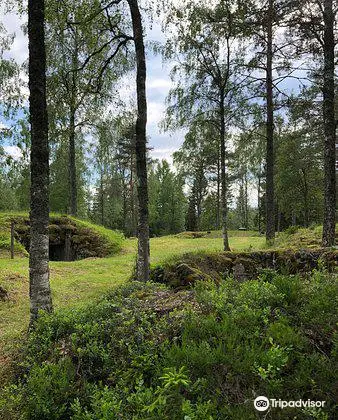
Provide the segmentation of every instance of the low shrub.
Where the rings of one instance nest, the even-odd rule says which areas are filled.
[[[256,419],[257,415],[253,406],[253,399],[259,395],[286,400],[308,399],[326,401],[323,411],[296,408],[272,409],[265,414],[265,419],[334,419],[335,360],[338,350],[336,326],[337,322],[337,284],[333,276],[322,270],[317,270],[307,279],[264,271],[259,278],[241,283],[227,277],[219,283],[198,281],[192,291],[173,292],[158,284],[130,283],[111,293],[92,305],[80,310],[65,310],[41,317],[27,344],[18,382],[5,390],[0,401],[0,417],[6,419],[83,420],[204,419]]]

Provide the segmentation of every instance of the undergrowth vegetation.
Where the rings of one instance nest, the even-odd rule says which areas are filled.
[[[277,274],[271,270],[266,270],[256,279],[241,283],[225,277],[218,286],[211,282],[198,282],[193,289],[175,293],[158,284],[127,283],[84,309],[63,309],[51,315],[43,315],[28,340],[17,374],[17,381],[2,392],[0,403],[0,418],[5,419],[60,420],[163,419],[174,420],[257,419],[252,400],[259,395],[286,400],[308,399],[326,401],[324,409],[310,412],[300,408],[273,409],[264,415],[266,419],[334,419],[335,359],[337,355],[337,284],[333,276],[322,270],[316,270],[307,278]]]
[[[291,226],[284,231],[279,233],[276,238],[275,246],[285,248],[291,249],[312,248],[321,248],[322,233],[323,229],[322,226],[312,225],[307,228],[302,227],[298,226]],[[336,232],[338,232],[338,225],[336,225]],[[336,234],[336,239],[338,238]]]

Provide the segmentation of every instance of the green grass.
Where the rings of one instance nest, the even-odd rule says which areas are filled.
[[[50,262],[50,274],[53,303],[55,308],[85,305],[108,290],[126,282],[132,274],[135,264],[137,239],[126,239],[122,251],[116,255],[106,258],[92,258],[71,262]],[[8,290],[10,299],[5,302],[0,302],[0,353],[4,354],[4,360],[0,361],[0,378],[1,376],[1,364],[5,364],[7,355],[12,352],[15,340],[27,329],[29,314],[29,307],[28,258],[18,255],[13,261],[9,257],[9,253],[6,249],[0,253],[0,286]],[[222,249],[222,238],[214,238],[181,239],[174,235],[151,239],[151,264],[155,265],[173,257],[187,252],[216,251]],[[261,237],[233,237],[229,239],[233,250],[243,250],[262,247],[265,239]]]
[[[179,233],[174,236],[182,239],[203,238],[222,238],[222,231],[220,230],[217,230],[213,231],[188,231]],[[228,232],[228,236],[229,238],[234,237],[258,237],[263,236],[257,231],[249,230],[245,231],[241,230],[229,230]]]

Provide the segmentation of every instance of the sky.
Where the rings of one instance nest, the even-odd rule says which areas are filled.
[[[161,56],[148,51],[147,54],[147,88],[148,110],[148,120],[147,131],[149,142],[150,153],[153,158],[160,159],[166,159],[172,164],[172,153],[179,148],[184,139],[184,131],[178,131],[174,133],[162,132],[159,126],[164,116],[165,108],[165,99],[172,84],[170,78],[170,63],[163,63]],[[6,15],[0,7],[0,20],[4,25],[8,33],[15,34],[15,38],[10,50],[5,52],[5,58],[12,58],[20,65],[28,59],[28,40],[22,30],[22,26],[25,22],[24,19],[13,13],[7,14]],[[159,22],[154,22],[151,29],[147,28],[145,41],[149,42],[153,41],[164,42],[165,39]],[[16,155],[19,150],[14,146],[7,145],[5,148],[7,152]],[[132,90],[133,86],[128,86],[128,89],[123,90],[122,94],[129,95]],[[129,83],[133,82],[132,78],[128,78]],[[0,124],[3,125],[4,121],[0,119]]]

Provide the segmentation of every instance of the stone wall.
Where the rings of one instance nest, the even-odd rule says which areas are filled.
[[[295,251],[287,250],[280,250],[249,252],[226,252],[203,254],[186,254],[181,257],[179,261],[173,261],[163,265],[155,267],[151,271],[151,279],[156,282],[168,284],[175,288],[188,287],[193,284],[198,280],[212,280],[218,282],[224,277],[228,275],[235,277],[238,281],[243,281],[257,277],[263,270],[270,269],[286,274],[307,273],[321,266],[330,271],[337,271],[338,250],[317,249]]]

